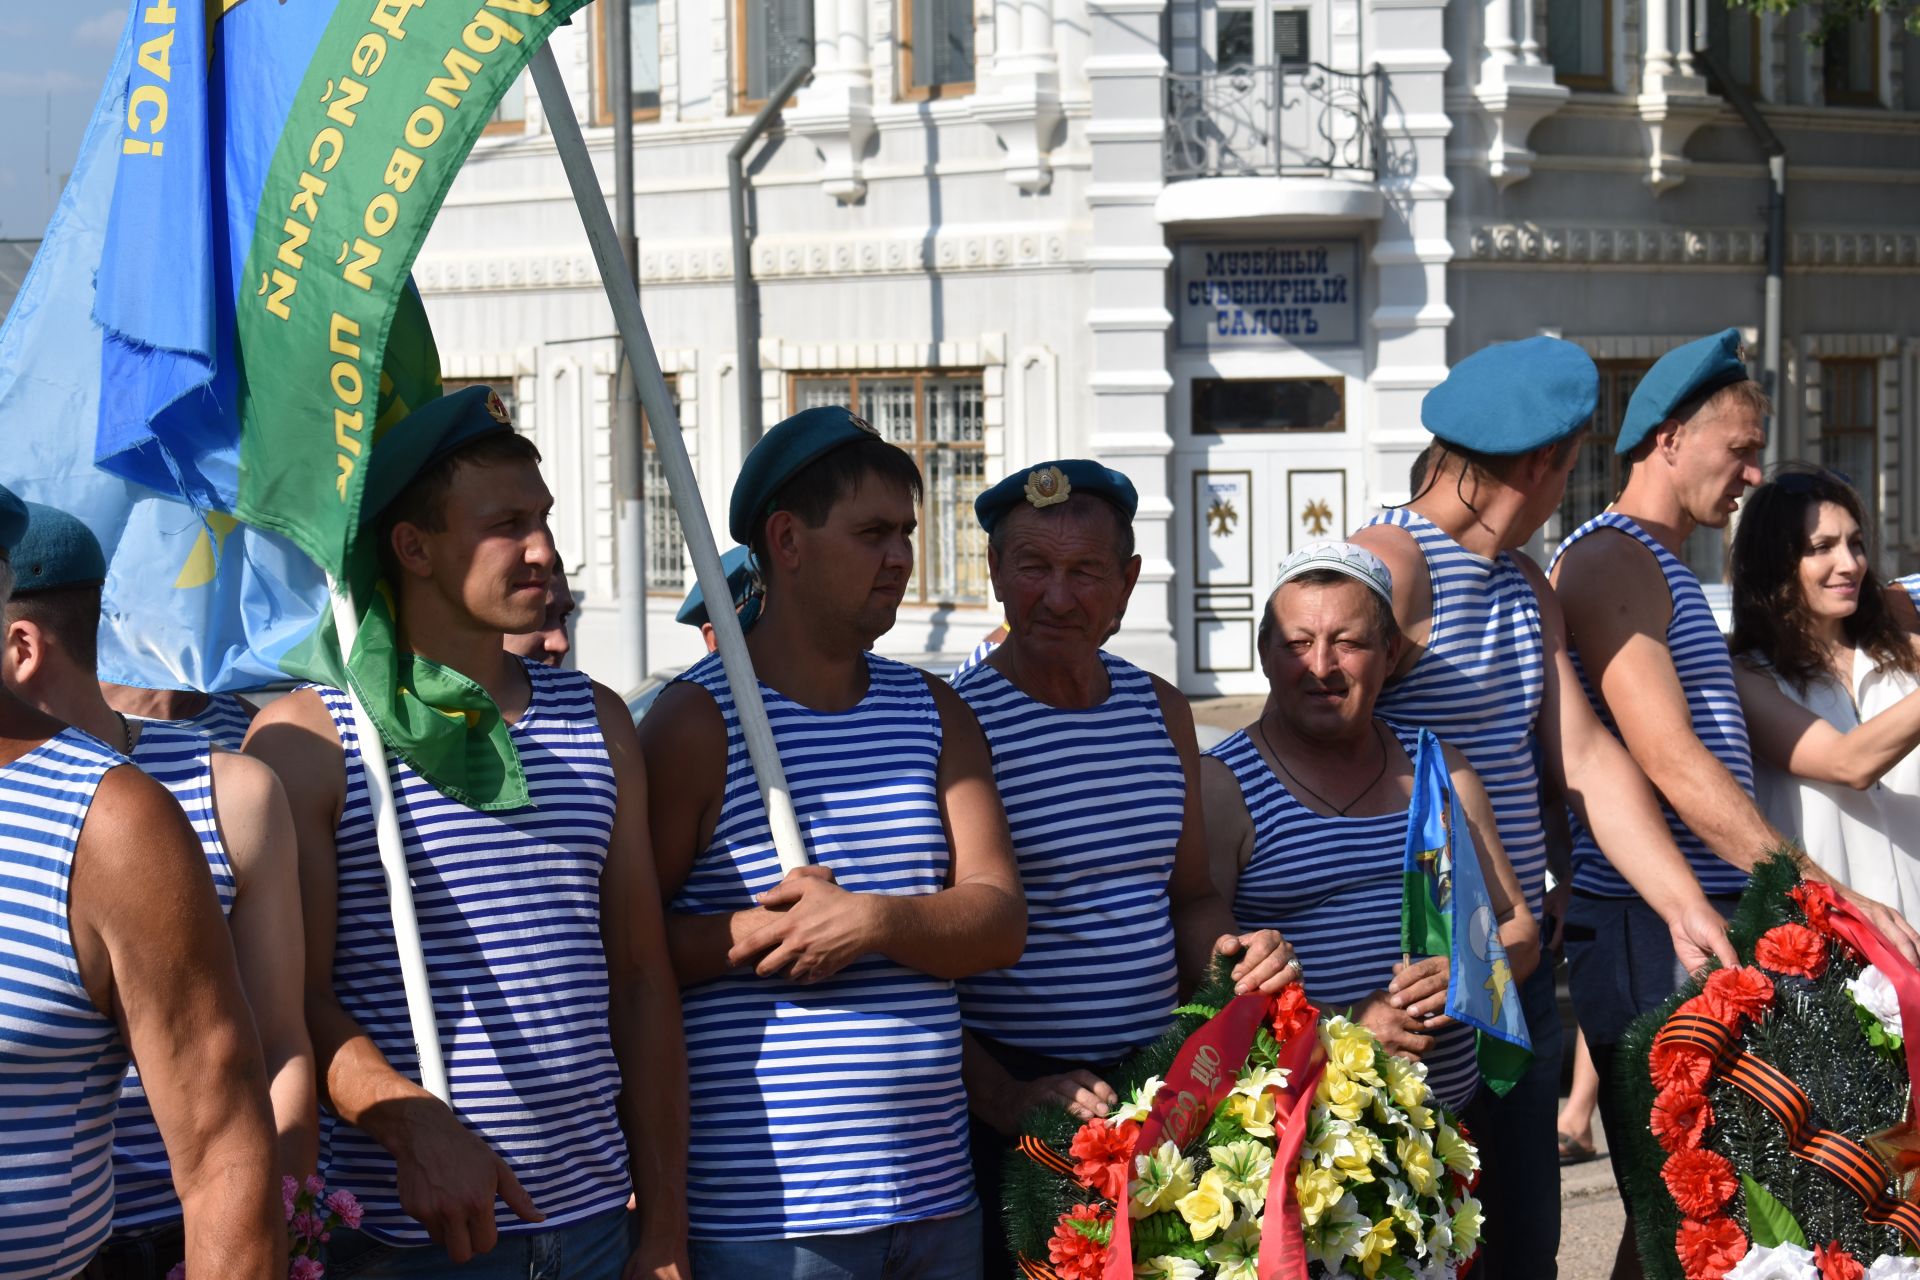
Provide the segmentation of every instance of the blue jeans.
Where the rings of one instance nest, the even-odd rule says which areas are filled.
[[[1483,1087],[1465,1114],[1482,1157],[1483,1177],[1478,1194],[1485,1211],[1485,1249],[1474,1280],[1555,1280],[1560,1232],[1560,1171],[1556,1133],[1563,1034],[1557,1004],[1552,957],[1544,956],[1539,967],[1520,988],[1522,1005],[1535,1057],[1529,1069],[1504,1098]]]
[[[455,1275],[465,1280],[618,1280],[630,1251],[629,1212],[623,1207],[563,1226],[501,1236],[494,1248],[462,1265],[454,1264],[440,1245],[404,1247],[384,1244],[358,1230],[335,1230],[327,1247],[326,1275],[332,1280],[398,1280]]]
[[[981,1208],[977,1205],[961,1215],[904,1223],[856,1234],[806,1236],[760,1241],[691,1240],[690,1260],[695,1280],[974,1280],[981,1280]]]

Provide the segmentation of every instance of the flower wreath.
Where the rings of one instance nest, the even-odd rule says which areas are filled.
[[[1630,1193],[1646,1272],[1655,1280],[1877,1280],[1920,1276],[1920,1204],[1909,1198],[1909,1174],[1920,1165],[1920,1133],[1914,1127],[1899,1007],[1920,998],[1920,975],[1826,885],[1801,879],[1797,857],[1783,852],[1757,869],[1729,930],[1743,965],[1703,971],[1657,1012],[1635,1024],[1621,1044],[1621,1079],[1632,1113],[1648,1117],[1645,1130],[1621,1137],[1633,1147]]]

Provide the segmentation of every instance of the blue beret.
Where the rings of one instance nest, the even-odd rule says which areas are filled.
[[[26,529],[12,549],[11,560],[15,573],[15,596],[63,587],[100,585],[105,581],[107,567],[100,544],[94,534],[79,519],[63,511],[38,503],[25,502]]]
[[[495,391],[478,384],[430,400],[380,435],[373,449],[361,505],[360,523],[370,523],[424,470],[477,439],[496,432],[511,431],[511,418]]]
[[[1542,336],[1487,346],[1454,366],[1445,380],[1426,394],[1421,407],[1421,422],[1440,440],[1481,454],[1514,457],[1568,438],[1587,424],[1595,411],[1598,395],[1598,371],[1592,359],[1578,346],[1560,339]]]
[[[1001,518],[1023,501],[1037,508],[1065,502],[1072,495],[1092,495],[1106,500],[1118,508],[1129,522],[1138,508],[1138,494],[1128,477],[1090,459],[1068,459],[1044,463],[1015,472],[979,495],[974,504],[977,520],[989,534]]]
[[[728,529],[735,542],[749,544],[767,514],[775,494],[804,467],[837,448],[867,439],[879,439],[877,430],[845,406],[820,406],[795,413],[771,429],[753,446],[743,463],[731,495]]]
[[[745,546],[736,546],[723,555],[720,560],[735,610],[739,609],[751,598],[753,586],[753,566],[751,552]],[[676,622],[697,627],[710,621],[701,586],[696,582],[676,615]]]
[[[1750,378],[1750,374],[1741,354],[1742,346],[1740,331],[1730,327],[1714,335],[1690,342],[1667,353],[1643,375],[1632,395],[1621,424],[1614,452],[1625,456],[1688,399]]]
[[[29,520],[25,503],[4,485],[0,485],[0,551],[11,551],[25,532]]]

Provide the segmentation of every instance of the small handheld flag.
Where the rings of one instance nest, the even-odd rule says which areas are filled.
[[[1496,1094],[1505,1095],[1526,1071],[1533,1055],[1516,984],[1497,932],[1497,922],[1471,834],[1463,820],[1441,742],[1424,728],[1417,743],[1414,785],[1403,866],[1402,949],[1410,955],[1449,955],[1450,975],[1445,1011],[1447,1017],[1476,1028],[1478,1059],[1483,1078]]]

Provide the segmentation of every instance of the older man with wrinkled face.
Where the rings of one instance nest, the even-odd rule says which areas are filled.
[[[1178,996],[1202,979],[1215,953],[1241,955],[1234,975],[1240,990],[1277,990],[1295,976],[1290,951],[1275,931],[1239,932],[1210,880],[1199,810],[1198,753],[1190,708],[1172,685],[1101,649],[1117,629],[1140,569],[1131,523],[1138,499],[1128,479],[1091,460],[1064,460],[1022,470],[978,498],[976,514],[989,535],[989,566],[1010,633],[985,661],[955,676],[955,687],[986,731],[1029,906],[1028,946],[1018,963],[959,983],[976,1175],[984,1202],[996,1203],[1001,1160],[1023,1114],[1044,1103],[1062,1103],[1082,1117],[1104,1114],[1119,1101],[1102,1071],[1167,1029]],[[1010,1272],[997,1222],[987,1224],[988,1274]]]

